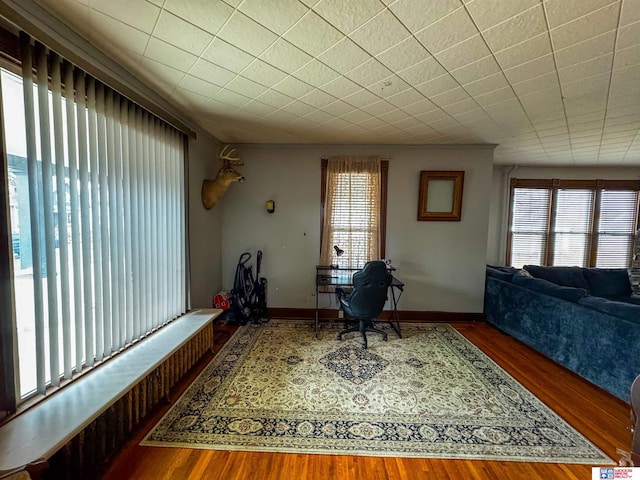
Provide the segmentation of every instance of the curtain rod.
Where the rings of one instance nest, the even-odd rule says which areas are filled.
[[[387,156],[380,156],[379,158],[382,160],[387,160],[395,158],[393,155],[389,155]],[[327,160],[331,157],[326,156],[322,156],[321,159],[322,160]],[[376,155],[371,155],[374,156]]]

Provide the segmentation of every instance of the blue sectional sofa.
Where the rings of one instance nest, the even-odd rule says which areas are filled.
[[[552,267],[526,266],[522,269],[487,266],[485,297],[485,315],[486,321],[628,403],[631,383],[640,372],[640,299],[633,297],[627,271],[623,269],[591,269],[576,267]]]

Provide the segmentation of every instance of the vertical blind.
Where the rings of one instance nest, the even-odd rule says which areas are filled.
[[[367,261],[380,258],[381,165],[379,157],[332,157],[327,161],[324,218],[320,264],[338,264],[342,267],[361,268]],[[338,259],[333,246],[337,246],[346,253]]]
[[[638,227],[638,201],[640,189],[640,181],[606,181],[538,180],[512,179],[512,186],[510,210],[510,226],[508,236],[508,264],[519,268],[526,264],[612,268],[625,268],[630,265],[633,235]]]
[[[33,278],[28,286],[16,276],[15,287],[17,299],[31,295],[34,307],[29,314],[16,314],[17,332],[32,330],[35,334],[18,342],[18,362],[22,383],[19,389],[20,397],[26,397],[33,391],[45,393],[46,388],[117,352],[187,310],[186,277],[184,145],[184,135],[22,33],[20,37],[25,127],[27,191],[18,192],[30,219],[27,225],[21,222],[20,229],[29,229],[30,249],[22,248],[23,255],[30,250],[32,268],[24,274]],[[11,112],[4,107],[5,123],[12,121]],[[36,359],[28,359],[32,341]]]

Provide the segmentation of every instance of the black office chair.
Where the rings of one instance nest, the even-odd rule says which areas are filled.
[[[343,334],[360,331],[363,338],[363,347],[367,349],[367,339],[366,332],[375,332],[383,335],[383,340],[387,341],[387,335],[384,331],[374,327],[374,320],[381,312],[387,299],[387,292],[393,276],[388,272],[385,262],[379,261],[367,262],[363,269],[353,274],[353,289],[348,295],[341,289],[335,289],[342,309],[353,321],[345,320],[346,324],[352,323],[357,325],[344,330],[338,334],[337,339],[341,341]]]

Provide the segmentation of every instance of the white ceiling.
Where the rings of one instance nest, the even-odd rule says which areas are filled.
[[[640,166],[640,0],[127,0],[37,0],[58,17],[165,96],[196,123],[225,143],[256,143],[454,144],[459,143],[499,143],[494,156],[497,164],[588,166]]]

